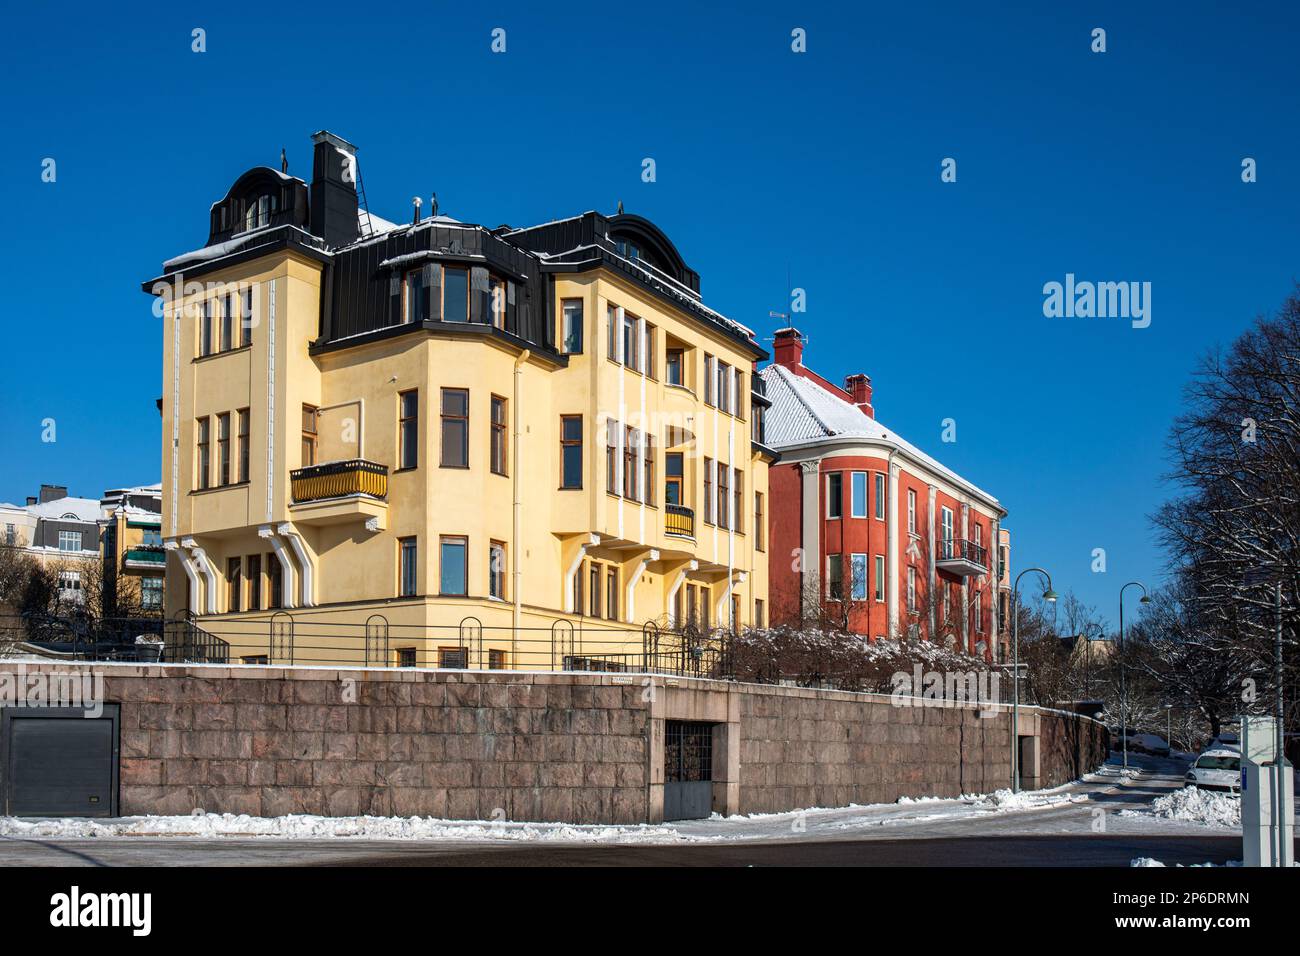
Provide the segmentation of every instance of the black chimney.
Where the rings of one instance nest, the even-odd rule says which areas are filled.
[[[356,147],[328,131],[319,131],[313,135],[314,150],[310,205],[310,227],[313,234],[324,239],[330,247],[339,247],[355,241],[359,236],[358,201],[356,186]]]

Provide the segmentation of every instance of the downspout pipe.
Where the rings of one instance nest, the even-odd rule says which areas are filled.
[[[512,485],[512,534],[511,549],[513,613],[511,665],[516,666],[518,661],[517,650],[518,635],[521,624],[521,585],[520,544],[522,505],[521,487],[522,463],[522,445],[521,408],[523,368],[531,353],[530,349],[524,349],[514,362],[513,393],[513,423],[514,427]]]

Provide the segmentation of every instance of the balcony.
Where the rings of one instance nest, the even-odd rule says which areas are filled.
[[[329,525],[364,519],[369,530],[382,530],[386,527],[388,467],[362,458],[322,463],[290,471],[292,502],[290,509],[294,521],[308,525]]]
[[[956,540],[941,540],[936,543],[937,553],[935,564],[936,568],[961,577],[968,577],[988,574],[989,562],[987,549],[968,540],[958,539]]]
[[[165,568],[166,556],[164,548],[157,545],[139,545],[126,549],[123,558],[123,566],[128,569],[160,572]]]
[[[694,514],[693,509],[679,505],[665,504],[665,533],[670,535],[694,539]]]

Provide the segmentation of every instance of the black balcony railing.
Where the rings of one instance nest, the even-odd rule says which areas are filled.
[[[989,566],[987,549],[972,541],[964,539],[949,540],[939,540],[937,561],[963,561],[971,563],[987,570]]]
[[[665,504],[665,532],[668,534],[694,538],[694,514],[693,509],[679,505]]]
[[[323,500],[361,494],[380,499],[386,498],[388,470],[386,465],[360,459],[322,463],[294,470],[290,473],[293,501],[299,503]]]

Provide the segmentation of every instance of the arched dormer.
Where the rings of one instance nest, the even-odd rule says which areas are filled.
[[[632,261],[642,261],[671,277],[697,294],[699,293],[699,275],[689,268],[674,245],[664,232],[647,219],[631,214],[619,214],[608,218],[608,237],[620,255]]]
[[[308,192],[306,182],[268,167],[256,167],[243,173],[230,188],[226,195],[211,207],[211,220],[208,246],[253,229],[274,225],[294,225],[306,228],[308,221]]]

